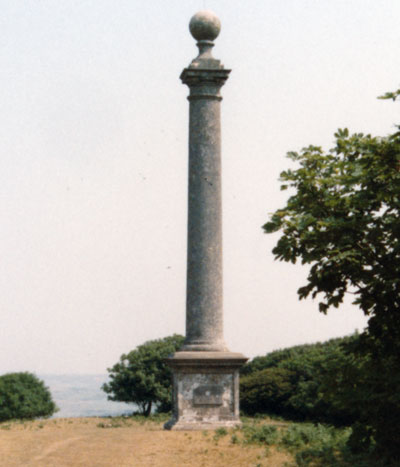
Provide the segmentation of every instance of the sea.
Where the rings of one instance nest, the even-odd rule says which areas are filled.
[[[90,375],[61,375],[39,374],[38,376],[50,390],[53,400],[60,410],[54,414],[52,418],[89,417],[94,417],[130,415],[137,410],[137,406],[134,404],[121,403],[107,400],[107,394],[100,388],[104,383],[108,381],[108,374]]]

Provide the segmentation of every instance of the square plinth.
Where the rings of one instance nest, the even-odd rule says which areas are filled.
[[[172,419],[165,424],[165,429],[180,430],[195,430],[214,429],[220,427],[231,427],[240,425],[239,410],[239,369],[248,359],[241,354],[229,352],[210,352],[195,351],[191,352],[177,352],[166,360],[171,369],[173,374],[173,406]]]

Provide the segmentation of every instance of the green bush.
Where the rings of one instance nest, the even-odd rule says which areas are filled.
[[[269,368],[280,366],[282,362],[290,361],[310,352],[316,348],[321,349],[325,348],[327,343],[318,343],[314,344],[305,344],[277,350],[271,352],[263,356],[258,356],[253,359],[242,367],[240,371],[240,375],[246,375]]]
[[[397,389],[400,384],[399,360],[395,357],[380,358],[379,353],[367,357],[358,355],[348,359],[347,364],[338,369],[337,376],[341,381],[340,387],[336,388],[329,386],[326,393],[329,398],[354,413],[356,422],[352,425],[353,431],[348,443],[353,452],[357,453],[370,452],[370,456],[376,459],[384,460],[383,466],[400,465],[400,448],[399,439],[400,417],[400,395]]]
[[[398,438],[400,423],[400,392],[396,390],[400,385],[400,358],[396,355],[388,356],[382,349],[381,343],[372,337],[355,335],[350,337],[335,339],[322,343],[299,346],[272,352],[262,357],[257,357],[246,365],[241,377],[241,407],[244,412],[251,415],[258,413],[282,415],[292,420],[305,420],[317,423],[328,423],[337,426],[352,426],[352,432],[347,445],[354,455],[368,455],[376,465],[400,465],[400,445]],[[305,452],[303,461],[316,455],[314,447],[309,451]],[[329,451],[320,452],[324,462],[328,463]],[[400,355],[400,344],[392,342],[393,349],[397,345],[397,354]],[[374,347],[374,352],[364,352]]]
[[[280,450],[286,451],[290,453],[294,456],[297,466],[332,467],[366,467],[368,466],[381,467],[381,464],[370,463],[365,456],[354,457],[346,447],[346,443],[351,433],[351,428],[341,429],[335,428],[331,426],[319,424],[315,425],[310,423],[294,423],[287,426],[275,427],[277,426],[266,424],[245,424],[240,430],[244,444],[256,444],[268,447],[275,446]],[[239,437],[238,436],[230,442],[235,443],[239,442]]]
[[[48,417],[58,410],[47,387],[45,386],[43,381],[39,380],[35,375],[26,372],[20,373],[11,373],[0,376],[0,421],[5,421],[15,419],[32,419],[40,417]]]
[[[260,444],[271,445],[276,444],[279,438],[279,433],[277,427],[272,425],[259,425],[261,426],[253,425],[247,425],[243,427],[244,442],[250,444]]]
[[[355,364],[348,355],[346,348],[359,338],[355,336],[330,340],[326,342],[297,346],[272,352],[262,357],[257,357],[244,367],[241,377],[241,407],[244,412],[251,415],[258,413],[282,415],[295,420],[308,420],[316,422],[332,423],[339,426],[343,426],[353,423],[359,415],[359,410],[355,405],[345,403],[346,395],[341,389],[344,378],[341,371],[344,366]]]
[[[295,390],[293,383],[295,374],[287,369],[279,368],[269,368],[241,378],[240,385],[240,402],[242,410],[247,414],[253,415],[259,413],[266,413],[280,415],[285,414],[287,402]]]
[[[344,437],[339,436],[340,431],[330,426],[323,425],[319,424],[315,425],[308,423],[303,424],[291,424],[281,438],[281,445],[290,450],[296,451],[310,446],[314,447],[318,445],[322,446],[335,445]],[[347,432],[345,437],[347,438],[349,433]]]

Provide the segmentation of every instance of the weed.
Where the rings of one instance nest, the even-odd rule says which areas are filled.
[[[111,420],[111,421],[112,422],[108,423],[101,422],[97,424],[97,427],[102,428],[119,428],[123,426],[124,425],[115,420]]]
[[[219,427],[221,428],[217,428],[215,431],[216,434],[221,437],[226,436],[228,433],[227,429],[223,427]]]
[[[215,429],[215,433],[213,437],[214,441],[216,441],[216,442],[222,437],[227,435],[228,433],[227,429],[223,427],[222,427]]]
[[[296,451],[300,449],[322,447],[331,447],[335,449],[339,447],[343,447],[350,433],[350,429],[344,430],[336,429],[332,427],[319,424],[315,425],[307,423],[303,424],[291,424],[284,433],[281,440],[281,445],[290,451]]]
[[[248,444],[262,444],[269,445],[276,444],[279,438],[279,433],[276,426],[270,425],[263,425],[259,426],[253,425],[243,427],[244,442]]]
[[[241,418],[242,423],[245,424],[254,423],[255,421],[255,419],[251,417],[245,415],[241,415],[240,420]]]
[[[133,419],[129,417],[120,417],[122,416],[114,417],[110,417],[112,416],[105,418],[108,422],[109,423],[101,422],[97,425],[97,427],[104,428],[112,428],[129,427],[133,425],[129,421]],[[87,419],[81,423],[88,423]],[[139,423],[142,424],[142,420],[140,420]]]
[[[289,452],[295,456],[295,462],[298,467],[311,466],[335,467],[350,466],[364,466],[369,464],[362,463],[349,453],[346,447],[346,443],[351,433],[351,428],[341,429],[337,429],[333,427],[319,424],[315,425],[310,423],[294,423],[287,426],[278,428],[273,425],[262,424],[255,422],[251,424],[247,424],[242,427],[241,432],[243,436],[243,443],[248,444],[258,444],[265,445],[267,449],[264,455],[269,456],[268,446],[275,445],[278,450],[284,450]],[[231,443],[235,444],[239,442],[239,437],[234,433],[231,438]]]
[[[169,420],[169,419],[171,415],[170,413],[156,413],[152,414],[147,417],[141,414],[137,413],[133,413],[131,416],[127,416],[119,417],[120,418],[125,418],[123,419],[134,421],[142,425],[149,422],[159,423],[163,423]]]

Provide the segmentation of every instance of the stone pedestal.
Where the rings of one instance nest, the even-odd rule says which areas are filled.
[[[197,43],[199,54],[181,74],[181,81],[190,88],[189,139],[189,184],[187,274],[186,338],[182,349],[166,360],[173,373],[173,417],[164,427],[168,429],[210,429],[223,426],[227,427],[239,424],[239,369],[247,359],[241,354],[229,352],[223,338],[222,277],[222,231],[221,172],[220,91],[230,72],[210,53],[220,30],[220,22],[213,13],[206,11],[197,13],[190,22],[190,30]]]
[[[194,430],[215,429],[219,427],[231,427],[240,425],[239,410],[239,369],[247,359],[242,354],[227,352],[186,352],[182,351],[174,354],[168,361],[173,371],[173,410],[172,419],[166,424],[165,428],[175,430]]]

